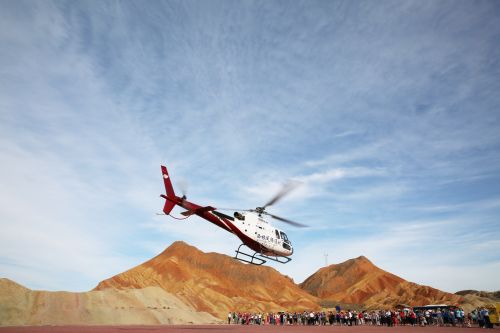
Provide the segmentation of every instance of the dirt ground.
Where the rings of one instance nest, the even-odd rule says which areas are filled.
[[[170,333],[209,332],[213,333],[220,332],[227,333],[252,332],[264,333],[279,332],[316,332],[371,333],[383,333],[389,331],[393,333],[435,333],[468,332],[472,333],[477,332],[488,332],[488,330],[477,328],[437,327],[391,327],[355,326],[351,327],[341,326],[255,326],[227,325],[182,325],[170,326],[166,325],[164,326],[36,326],[14,327],[0,327],[0,333],[61,333],[65,332],[86,333]],[[490,331],[500,332],[500,327],[496,327]]]

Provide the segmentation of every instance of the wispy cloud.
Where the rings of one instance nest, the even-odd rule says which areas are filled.
[[[278,2],[244,4],[230,1],[206,4],[190,1],[179,3],[117,3],[27,2],[17,1],[0,3],[0,158],[2,162],[0,220],[0,266],[5,275],[33,287],[88,289],[101,279],[143,261],[178,238],[208,250],[229,253],[239,240],[198,219],[192,229],[154,215],[162,206],[158,164],[167,163],[174,181],[184,179],[190,183],[188,196],[194,201],[218,206],[249,208],[264,204],[289,179],[303,183],[272,211],[311,224],[311,230],[288,230],[297,248],[294,261],[282,270],[300,279],[306,270],[318,266],[327,248],[339,260],[362,253],[397,273],[440,286],[447,273],[459,271],[459,263],[447,266],[431,260],[437,276],[431,279],[412,271],[402,258],[391,265],[391,254],[415,251],[413,244],[425,244],[425,251],[477,253],[479,243],[494,251],[500,181],[498,67],[497,35],[500,30],[494,3],[438,2],[373,3],[299,2],[285,8]],[[477,272],[491,272],[499,258],[495,250],[491,256],[465,256],[478,265]],[[479,241],[464,236],[484,223],[494,232],[483,232]],[[457,221],[440,227],[447,230],[441,233],[424,221]],[[70,285],[66,276],[78,275],[82,279]],[[410,227],[408,235],[394,225]],[[477,278],[492,288],[496,283]],[[469,288],[464,278],[457,285]],[[360,236],[371,231],[378,237]]]
[[[411,281],[453,292],[463,289],[464,284],[476,289],[494,289],[497,284],[493,281],[499,277],[497,269],[500,262],[494,255],[485,257],[485,253],[492,253],[498,246],[497,241],[489,241],[480,246],[484,239],[488,239],[487,233],[477,237],[477,233],[486,233],[492,226],[473,223],[473,219],[457,219],[438,220],[396,221],[381,228],[377,225],[366,225],[357,227],[356,231],[347,234],[343,232],[334,234],[322,233],[322,240],[317,240],[313,242],[300,242],[300,250],[295,258],[303,264],[293,267],[288,267],[284,270],[300,282],[324,265],[324,253],[329,253],[329,263],[338,263],[360,255],[365,255],[377,266]],[[457,272],[462,272],[459,279],[449,279],[444,277],[454,276]],[[489,258],[485,264],[480,257]],[[421,265],[431,268],[423,270]],[[483,273],[487,273],[488,277],[484,277]]]
[[[487,211],[496,210],[500,208],[500,198],[493,198],[489,199],[481,200],[477,201],[465,202],[449,205],[434,205],[436,206],[429,205],[417,207],[414,207],[414,209],[425,212],[435,213],[452,212],[483,212]]]

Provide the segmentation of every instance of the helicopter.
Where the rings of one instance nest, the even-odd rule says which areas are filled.
[[[161,168],[166,194],[161,194],[160,197],[164,198],[165,202],[162,215],[167,215],[180,220],[188,218],[194,214],[237,236],[243,242],[236,251],[234,258],[243,262],[255,265],[261,265],[265,263],[269,260],[284,264],[291,261],[290,257],[293,253],[293,247],[285,232],[273,226],[263,218],[267,216],[297,227],[307,227],[306,225],[283,218],[267,212],[266,208],[274,204],[293,189],[295,187],[292,183],[287,184],[270,200],[264,205],[253,209],[235,210],[232,217],[219,211],[232,209],[220,209],[210,206],[202,206],[189,201],[184,193],[180,198],[175,194],[169,174],[166,167],[162,165]],[[171,211],[176,205],[185,209],[181,214],[184,218],[179,218],[171,215]]]

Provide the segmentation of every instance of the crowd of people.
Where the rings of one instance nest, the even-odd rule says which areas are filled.
[[[468,327],[477,326],[485,328],[491,328],[493,327],[489,319],[489,313],[487,308],[480,308],[466,314],[462,308],[440,308],[431,309],[422,308],[414,309],[406,308],[398,310],[368,310],[364,311],[346,310],[290,312],[264,313],[229,312],[227,318],[229,324],[252,325],[331,325],[348,326],[363,325],[386,326],[445,326]]]

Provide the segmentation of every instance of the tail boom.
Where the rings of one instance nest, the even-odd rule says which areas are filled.
[[[213,214],[216,208],[211,206],[201,206],[187,200],[185,196],[181,197],[176,196],[166,167],[162,165],[161,167],[166,193],[159,195],[166,200],[162,211],[169,216],[173,208],[177,205],[185,209],[187,211],[180,213],[186,217],[196,215],[208,221],[229,232],[234,233],[223,219]]]

